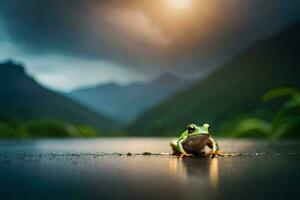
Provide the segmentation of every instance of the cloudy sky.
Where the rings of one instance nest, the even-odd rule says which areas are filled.
[[[278,32],[290,24],[300,19],[299,4],[298,0],[171,0],[30,0],[0,0],[0,61],[10,58],[25,64],[28,72],[45,85],[58,90],[69,90],[79,87],[111,81],[115,81],[124,84],[134,81],[145,81],[166,72],[188,75],[201,75],[214,67],[219,66],[242,49],[248,46],[255,41],[269,36]]]

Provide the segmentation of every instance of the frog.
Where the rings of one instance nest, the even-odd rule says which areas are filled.
[[[218,156],[222,156],[219,150],[219,146],[215,139],[213,138],[209,132],[209,129],[210,125],[206,123],[201,126],[197,126],[196,124],[190,124],[187,126],[187,130],[186,130],[182,133],[178,139],[171,142],[170,145],[173,150],[173,155],[181,156],[180,157],[180,158],[184,157],[197,156],[205,156],[209,155],[213,158],[218,155]],[[205,147],[207,146],[212,150],[207,154],[205,151]]]

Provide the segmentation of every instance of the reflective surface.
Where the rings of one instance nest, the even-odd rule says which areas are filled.
[[[0,199],[7,199],[136,199],[266,199],[284,199],[296,196],[300,181],[300,142],[283,142],[271,145],[263,141],[255,140],[218,140],[223,151],[228,152],[243,153],[238,156],[226,156],[213,159],[207,158],[189,158],[181,159],[168,155],[138,155],[134,153],[153,152],[151,153],[171,152],[168,144],[171,139],[133,138],[116,138],[112,139],[80,140],[48,140],[15,142],[11,141],[0,141]],[[127,156],[127,152],[131,152],[133,156]]]

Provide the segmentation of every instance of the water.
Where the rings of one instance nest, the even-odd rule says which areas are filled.
[[[168,155],[136,155],[144,152],[161,153],[171,153],[168,143],[171,139],[151,138],[107,138],[105,139],[75,140],[45,140],[17,142],[13,141],[0,141],[0,199],[171,199],[283,199],[297,197],[300,183],[300,142],[286,141],[271,145],[266,142],[258,140],[240,140],[218,139],[221,149],[225,152],[243,153],[238,156],[226,156],[213,159],[207,158],[189,158],[181,159]],[[133,156],[126,156],[129,151]]]

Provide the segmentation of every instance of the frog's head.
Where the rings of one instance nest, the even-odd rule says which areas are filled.
[[[189,124],[187,127],[188,132],[189,134],[194,132],[196,128],[196,125],[194,124]]]

